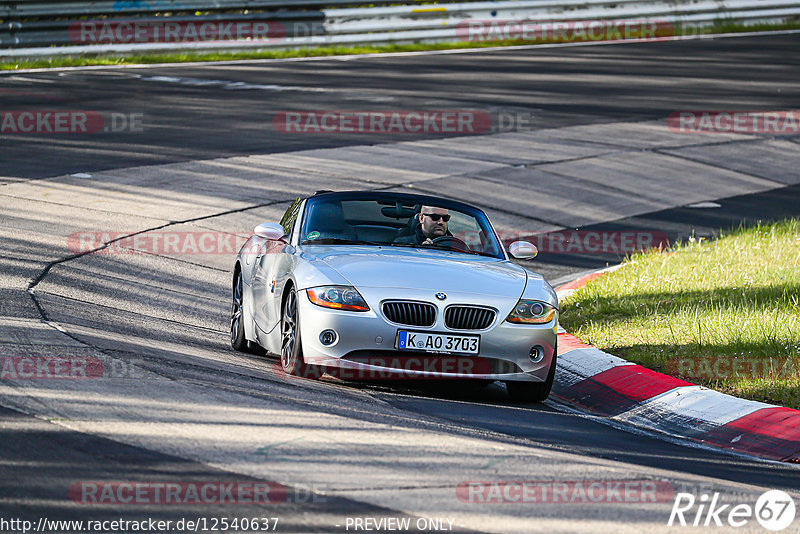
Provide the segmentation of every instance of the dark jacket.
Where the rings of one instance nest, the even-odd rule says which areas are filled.
[[[393,243],[400,244],[421,244],[429,238],[423,233],[421,228],[421,224],[417,224],[415,229],[415,233],[410,235],[401,236],[394,239]],[[453,236],[448,230],[446,234],[448,236]]]

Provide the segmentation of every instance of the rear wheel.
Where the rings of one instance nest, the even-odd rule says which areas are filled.
[[[527,382],[511,381],[505,382],[510,398],[514,401],[519,402],[541,402],[547,399],[549,395],[553,385],[557,359],[555,347],[554,348],[554,353],[551,365],[547,376],[545,382]]]
[[[296,293],[291,287],[284,302],[281,324],[281,364],[284,371],[289,375],[317,379],[322,375],[322,369],[316,366],[308,365],[304,362],[300,337],[300,325]]]

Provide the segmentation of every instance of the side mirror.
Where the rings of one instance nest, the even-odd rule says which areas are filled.
[[[536,246],[529,242],[523,241],[518,241],[510,244],[508,250],[511,255],[512,256],[517,259],[534,259],[538,254],[538,250]]]
[[[282,240],[285,234],[284,229],[280,224],[274,223],[261,223],[254,228],[253,233],[259,237],[271,240]]]

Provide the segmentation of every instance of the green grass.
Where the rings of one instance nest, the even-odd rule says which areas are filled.
[[[98,65],[114,65],[141,64],[244,60],[251,59],[269,59],[317,57],[382,53],[479,48],[528,44],[523,41],[483,41],[479,42],[465,42],[394,44],[367,46],[339,46],[243,51],[237,52],[187,52],[158,54],[108,55],[84,56],[57,56],[40,59],[25,59],[0,61],[0,70],[11,70],[37,68],[47,68]]]
[[[745,24],[727,19],[719,19],[708,29],[708,33],[736,33],[785,30],[791,30],[800,29],[800,21],[788,21],[781,23],[771,23]]]
[[[499,41],[425,43],[358,46],[333,46],[227,52],[188,52],[153,54],[133,54],[129,55],[107,54],[72,56],[58,56],[28,59],[24,58],[0,60],[0,70],[14,70],[36,68],[51,68],[96,65],[115,65],[219,61],[286,58],[319,57],[339,55],[461,49],[553,43],[559,40],[539,40],[535,41],[513,40],[498,40]],[[712,33],[731,33],[791,29],[800,29],[800,22],[788,22],[748,26],[720,19],[713,25],[698,31],[696,28],[674,28],[677,35],[692,35]]]
[[[564,301],[560,321],[565,328],[583,341],[643,366],[741,397],[800,408],[800,251],[800,218],[742,229],[713,241],[694,240],[666,251],[653,250],[627,258],[619,269],[594,280]]]

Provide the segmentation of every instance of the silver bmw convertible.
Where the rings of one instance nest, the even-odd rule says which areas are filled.
[[[327,373],[345,379],[413,379],[502,381],[514,401],[542,401],[549,395],[556,369],[557,295],[543,277],[510,261],[510,257],[526,259],[536,256],[536,246],[526,242],[513,242],[506,249],[483,211],[465,203],[431,196],[375,191],[341,192],[323,191],[292,203],[279,223],[260,223],[238,253],[233,272],[231,344],[238,351],[279,354],[282,369],[290,375],[315,378]]]

